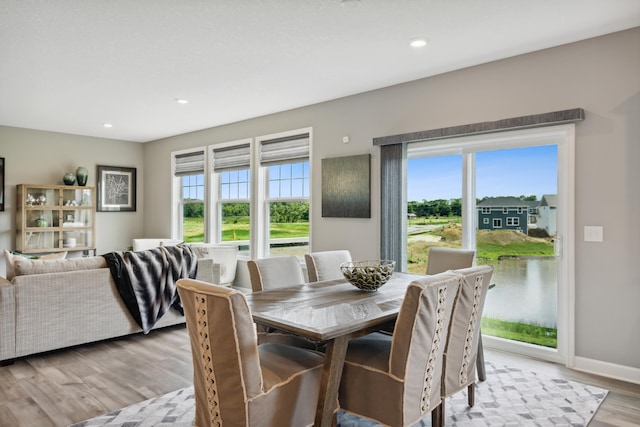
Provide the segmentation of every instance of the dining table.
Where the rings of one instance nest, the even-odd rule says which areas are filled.
[[[326,343],[325,355],[314,426],[319,427],[331,426],[334,421],[337,398],[346,353],[349,340],[380,329],[394,321],[397,317],[408,285],[414,280],[425,277],[421,275],[394,272],[390,279],[381,287],[374,291],[362,291],[344,279],[309,283],[250,293],[246,297],[255,323],[271,327],[319,342]]]

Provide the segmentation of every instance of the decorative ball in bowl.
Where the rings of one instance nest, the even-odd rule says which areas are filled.
[[[358,288],[365,291],[375,291],[385,284],[394,272],[396,262],[392,260],[369,260],[365,261],[358,261],[342,263],[340,267],[345,279]]]

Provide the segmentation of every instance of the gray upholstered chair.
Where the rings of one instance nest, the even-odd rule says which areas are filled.
[[[343,278],[342,272],[340,268],[340,264],[352,261],[351,253],[347,250],[335,250],[333,251],[324,251],[305,254],[305,259],[309,280],[311,282],[331,280],[339,279]]]
[[[304,274],[299,260],[294,256],[283,256],[258,259],[248,261],[248,266],[251,284],[253,292],[274,289],[305,283]]]
[[[474,406],[474,395],[476,376],[476,359],[478,352],[478,344],[480,337],[480,324],[485,300],[493,270],[492,266],[484,265],[453,271],[459,278],[459,289],[451,317],[449,332],[444,351],[444,365],[442,386],[443,408],[444,415],[444,399],[465,388],[468,390],[468,406]]]
[[[433,426],[439,426],[441,406],[441,388],[444,346],[447,339],[452,309],[458,291],[459,279],[454,273],[448,272],[433,276],[427,276],[411,283],[408,287],[399,312],[395,329],[392,336],[376,332],[350,341],[348,346],[339,393],[340,406],[344,410],[379,422],[385,425],[397,427],[413,425],[431,412]]]
[[[243,293],[229,288],[189,279],[180,279],[177,285],[184,309],[191,347],[194,368],[195,412],[195,425],[200,426],[309,426],[313,425],[323,366],[323,356],[319,353],[299,348],[273,343],[258,345],[250,311]]]
[[[428,254],[428,262],[426,272],[427,275],[437,274],[445,271],[472,267],[476,251],[441,247],[430,247]]]

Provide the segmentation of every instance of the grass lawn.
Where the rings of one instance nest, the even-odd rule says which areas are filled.
[[[491,318],[483,317],[481,323],[482,333],[493,336],[517,341],[529,343],[552,348],[557,348],[557,329],[522,323],[505,321]]]

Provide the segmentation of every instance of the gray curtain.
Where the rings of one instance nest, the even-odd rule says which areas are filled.
[[[407,205],[406,194],[406,155],[407,151],[405,143],[385,145],[380,147],[381,157],[381,232],[380,236],[381,242],[380,252],[381,258],[396,260],[396,271],[407,271],[407,256],[406,252],[407,242],[407,231],[405,218]]]

